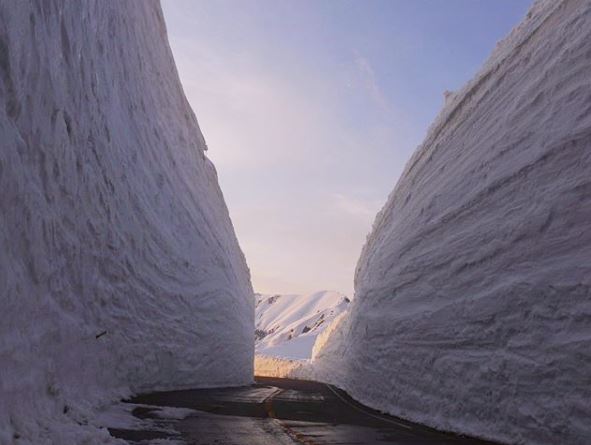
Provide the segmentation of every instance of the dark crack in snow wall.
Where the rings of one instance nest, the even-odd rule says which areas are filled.
[[[76,400],[89,402],[129,391],[178,387],[246,384],[253,380],[254,299],[246,262],[237,242],[217,180],[216,171],[204,153],[205,141],[183,92],[169,47],[162,12],[157,1],[1,1],[0,13],[0,444],[33,436],[35,418],[45,418],[47,431],[60,421],[53,413],[75,417]],[[48,443],[75,443],[54,438]],[[41,435],[32,442],[43,443]]]
[[[376,221],[359,260],[356,275],[356,293],[349,318],[327,331],[330,336],[313,356],[317,373],[347,389],[354,397],[374,407],[439,428],[518,444],[588,444],[591,437],[591,196],[591,2],[583,0],[537,1],[521,24],[499,44],[479,74],[460,91],[452,95],[422,144],[416,151]]]

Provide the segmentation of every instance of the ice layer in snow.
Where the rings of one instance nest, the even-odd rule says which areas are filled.
[[[248,270],[235,237],[213,166],[204,154],[205,143],[193,113],[183,93],[168,44],[162,12],[157,1],[0,1],[0,444],[67,444],[108,442],[108,435],[87,427],[85,417],[97,403],[131,391],[178,387],[246,384],[252,380],[253,367],[254,302]]]
[[[524,20],[498,46],[477,76],[449,99],[422,144],[413,155],[389,199],[377,217],[357,266],[356,291],[349,313],[320,340],[313,359],[316,371],[373,407],[439,428],[520,444],[588,444],[591,436],[591,203],[591,3],[587,0],[536,1]]]
[[[320,291],[309,294],[301,295],[270,295],[256,294],[255,321],[255,347],[256,353],[270,356],[297,359],[309,359],[317,337],[333,319],[348,308],[350,301],[345,295],[334,291]]]

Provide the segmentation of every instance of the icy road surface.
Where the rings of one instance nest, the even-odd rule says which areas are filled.
[[[182,409],[191,414],[156,431],[109,428],[112,435],[130,441],[155,440],[159,439],[194,445],[216,444],[253,445],[305,444],[309,445],[332,444],[366,445],[377,444],[422,445],[495,445],[490,442],[443,433],[396,418],[384,415],[358,404],[341,391],[331,386],[315,382],[267,378],[257,378],[257,383],[251,386],[232,388],[189,390],[151,393],[138,396],[130,401],[139,405],[134,411],[135,416],[144,419],[151,416],[156,420],[164,407]]]

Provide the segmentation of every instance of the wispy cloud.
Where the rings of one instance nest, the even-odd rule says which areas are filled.
[[[358,71],[362,84],[372,100],[384,111],[389,112],[391,111],[391,107],[384,93],[378,83],[375,72],[369,61],[356,50],[353,51],[354,57],[354,63]]]
[[[373,219],[383,204],[381,200],[374,199],[370,200],[359,199],[354,197],[337,193],[332,195],[334,206],[337,210],[351,216],[360,218],[365,221]]]

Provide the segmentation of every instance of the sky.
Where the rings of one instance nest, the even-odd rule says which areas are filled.
[[[443,105],[445,90],[456,91],[475,74],[497,43],[525,16],[531,0],[162,0],[169,38],[185,93],[196,115],[208,145],[208,157],[214,162],[233,224],[250,268],[254,290],[263,293],[308,293],[327,288],[353,296],[355,266],[374,219],[396,183],[409,157],[425,136],[429,126]]]

